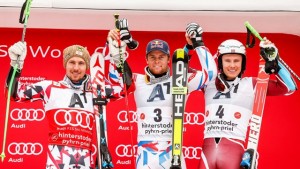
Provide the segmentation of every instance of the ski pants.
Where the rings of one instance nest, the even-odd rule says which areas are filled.
[[[136,169],[169,169],[171,165],[172,155],[172,143],[169,141],[158,141],[160,142],[154,141],[140,141],[138,144],[137,156],[136,163],[137,166]],[[186,169],[186,165],[183,156],[181,156],[181,163],[182,169]]]
[[[244,142],[240,140],[227,138],[206,138],[203,143],[199,169],[239,169],[240,167],[240,162],[242,161],[242,157],[245,150],[244,147]]]

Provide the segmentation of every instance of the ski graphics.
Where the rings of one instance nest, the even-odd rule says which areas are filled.
[[[172,60],[172,86],[173,108],[173,127],[172,150],[172,163],[170,169],[181,169],[181,156],[182,152],[183,130],[183,125],[185,105],[186,100],[187,88],[187,82],[188,60],[188,56],[186,52],[182,49],[178,49],[174,52]]]
[[[105,125],[106,117],[106,104],[107,104],[105,88],[105,60],[103,54],[96,52],[91,56],[90,63],[90,69],[92,88],[93,94],[93,98],[94,110],[96,127],[97,141],[97,154],[98,168],[101,169],[113,168],[112,159],[108,149],[106,131],[106,123]]]
[[[265,63],[264,59],[261,58],[260,62],[259,63],[259,71],[257,79],[257,82],[255,90],[255,97],[254,101],[252,117],[251,118],[249,131],[247,147],[246,153],[244,154],[243,159],[243,160],[248,158],[249,162],[245,164],[243,163],[240,165],[245,165],[249,166],[250,165],[249,169],[255,169],[256,167],[257,150],[258,148],[259,138],[262,121],[265,102],[267,92],[269,77],[270,75],[265,72]],[[247,169],[248,167],[243,166]]]

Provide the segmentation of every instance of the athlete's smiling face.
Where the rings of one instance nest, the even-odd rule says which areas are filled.
[[[71,81],[76,83],[80,81],[84,76],[86,73],[87,66],[85,61],[82,58],[78,57],[71,57],[68,61],[66,65],[66,74],[70,79]]]
[[[242,66],[242,56],[239,54],[226,54],[222,56],[222,60],[223,70],[224,74],[227,76],[227,80],[233,80],[240,74]]]
[[[168,71],[168,67],[170,60],[170,59],[169,55],[168,55],[163,52],[158,50],[154,50],[149,53],[148,54],[146,59],[148,64],[149,69],[153,75],[159,75],[167,72]]]

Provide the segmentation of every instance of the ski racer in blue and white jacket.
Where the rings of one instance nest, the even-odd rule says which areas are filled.
[[[144,74],[136,73],[133,74],[132,78],[134,82],[134,96],[136,104],[137,121],[138,129],[137,139],[138,145],[136,164],[136,169],[150,169],[148,168],[163,169],[170,168],[172,157],[172,119],[173,109],[171,89],[172,85],[172,77],[170,74],[170,70],[169,65],[171,61],[169,47],[168,43],[160,39],[154,39],[148,43],[146,51],[146,59],[147,65],[144,70]],[[186,32],[186,39],[188,44],[185,47],[185,51],[190,52],[195,52],[202,65],[202,70],[189,69],[188,73],[188,93],[202,89],[207,85],[209,81],[215,78],[217,70],[215,62],[211,54],[202,41],[202,28],[196,23],[191,23],[187,25]],[[128,44],[132,43],[132,37],[128,29],[128,24],[126,19],[123,19],[119,21],[120,23],[120,34],[121,40],[125,41]],[[112,29],[108,35],[108,41],[114,42],[120,39],[117,30]],[[181,157],[182,161],[181,160],[182,169],[186,168],[184,157]],[[120,60],[120,55],[116,55],[115,58],[116,61]],[[122,49],[124,51],[123,56],[126,51]]]

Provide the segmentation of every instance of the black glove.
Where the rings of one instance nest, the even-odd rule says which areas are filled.
[[[279,73],[277,72],[281,69],[280,68],[278,65],[278,60],[273,60],[275,61],[266,61],[265,66],[265,72],[269,74],[275,73]]]
[[[132,39],[132,36],[128,28],[128,23],[127,19],[122,19],[120,20],[119,21],[120,37],[122,41],[124,41],[130,49],[136,49],[138,45],[138,42],[137,41]]]
[[[193,44],[194,49],[195,48],[200,46],[204,46],[204,44],[202,38],[202,34],[203,32],[202,27],[201,27],[196,23],[189,23],[186,28],[186,32],[190,37]]]
[[[278,56],[278,51],[274,44],[262,45],[261,43],[260,48],[260,54],[266,62],[265,65],[265,72],[269,74],[276,73],[280,70],[280,68],[278,64],[279,54]]]

